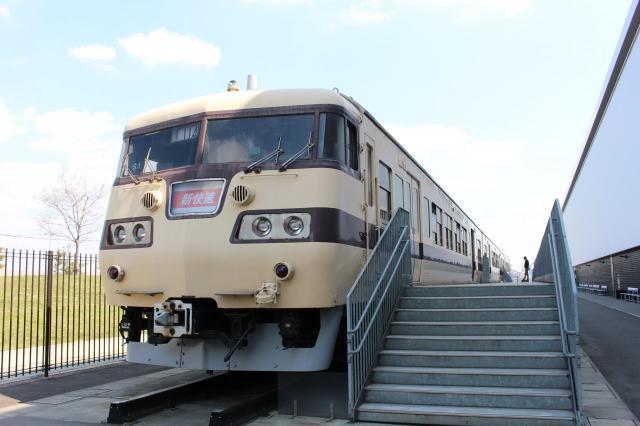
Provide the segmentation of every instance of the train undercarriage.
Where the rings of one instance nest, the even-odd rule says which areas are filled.
[[[195,369],[216,370],[268,371],[317,371],[341,364],[345,358],[343,342],[344,332],[343,307],[320,309],[219,309],[212,298],[171,298],[151,307],[124,307],[119,327],[120,334],[128,342],[128,361]]]

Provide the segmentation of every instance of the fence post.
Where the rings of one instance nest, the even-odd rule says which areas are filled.
[[[46,292],[45,331],[44,354],[44,376],[48,377],[50,366],[51,329],[52,282],[53,272],[53,251],[49,250],[47,253],[46,268],[47,272],[46,279]]]

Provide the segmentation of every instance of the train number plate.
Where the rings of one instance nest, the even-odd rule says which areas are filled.
[[[171,190],[169,212],[170,216],[197,215],[208,215],[215,214],[218,210],[224,189],[225,183],[225,179],[207,179],[205,180],[195,180],[180,182],[176,182],[171,185]]]

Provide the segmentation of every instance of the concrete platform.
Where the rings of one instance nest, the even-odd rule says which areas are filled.
[[[0,424],[38,426],[52,425],[59,426],[72,426],[104,424],[112,401],[130,397],[204,376],[204,372],[155,367],[118,362],[107,366],[68,372],[48,378],[33,379],[0,385]],[[588,419],[587,424],[595,426],[618,425],[640,425],[638,421],[585,354],[582,364],[582,377],[584,388],[585,413]],[[168,425],[207,425],[211,410],[220,408],[220,400],[214,401],[201,398],[174,408],[163,410],[135,421],[137,425],[161,426]],[[346,425],[346,420],[329,420],[325,418],[295,417],[274,413],[269,416],[259,418],[248,424],[255,425]]]

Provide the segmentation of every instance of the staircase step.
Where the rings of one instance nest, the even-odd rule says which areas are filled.
[[[425,385],[469,386],[531,387],[566,389],[570,387],[570,383],[567,370],[559,369],[517,369],[495,368],[445,368],[411,367],[377,366],[373,370],[370,382],[375,383]]]
[[[450,335],[454,334],[463,335],[552,335],[560,333],[559,325],[559,321],[485,321],[481,322],[471,321],[395,321],[391,323],[390,334],[417,335]]]
[[[379,365],[384,366],[411,367],[490,368],[530,368],[553,369],[567,369],[566,360],[561,352],[531,352],[509,351],[432,351],[410,350],[392,350],[386,349],[379,352]]]
[[[409,297],[413,296],[416,297],[435,297],[442,296],[446,297],[463,296],[482,296],[533,295],[555,295],[555,285],[551,284],[529,284],[525,285],[521,284],[478,284],[456,285],[431,285],[427,286],[415,284],[406,288],[403,295]]]
[[[408,296],[400,298],[400,308],[439,309],[472,308],[491,308],[552,307],[556,306],[556,295],[524,295],[492,296],[481,295],[483,296],[464,296],[442,297],[428,297]]]
[[[467,336],[453,335],[449,336],[437,335],[432,336],[424,335],[388,335],[385,340],[385,349],[416,350],[443,350],[456,351],[460,350],[473,351],[523,351],[527,352],[538,351],[545,352],[562,350],[562,343],[559,336],[510,336],[506,335],[488,336]]]
[[[558,320],[558,313],[557,308],[502,308],[458,309],[397,309],[395,315],[395,321],[497,321],[536,320],[553,321]]]
[[[509,409],[503,408],[468,407],[434,406],[429,406],[401,404],[363,403],[357,409],[357,417],[359,421],[367,421],[393,423],[455,425],[533,425],[562,426],[575,425],[575,419],[572,411],[566,410]]]
[[[370,384],[365,387],[366,394],[365,398],[366,402],[448,406],[476,406],[502,408],[544,409],[567,410],[573,409],[570,390],[562,389],[534,388],[487,387],[451,386],[388,384]]]

